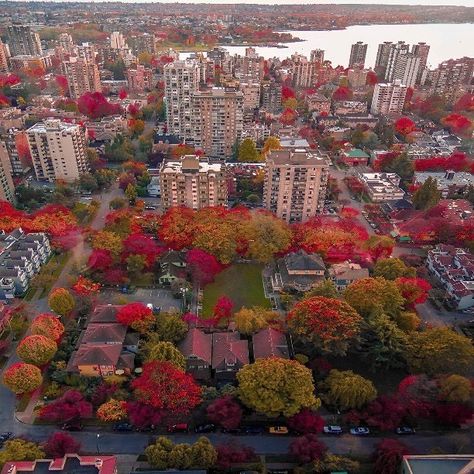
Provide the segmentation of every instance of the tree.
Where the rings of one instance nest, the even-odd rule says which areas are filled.
[[[244,366],[237,374],[239,398],[246,406],[270,417],[275,417],[281,414],[288,417],[293,415],[305,408],[318,408],[321,402],[314,395],[314,385],[311,371],[296,361],[277,358],[269,358],[265,359],[257,359],[255,363]]]
[[[368,238],[364,244],[364,248],[368,251],[371,258],[375,261],[377,261],[381,258],[388,258],[392,253],[395,243],[394,239],[387,236],[373,235]]]
[[[88,265],[91,270],[96,271],[103,271],[107,270],[112,266],[113,262],[111,252],[107,250],[103,249],[94,249],[88,259]]]
[[[232,316],[232,312],[233,304],[232,300],[226,296],[220,296],[217,300],[213,308],[213,316],[217,324],[219,322],[224,319],[228,319]]]
[[[78,420],[84,418],[89,418],[92,416],[93,410],[92,404],[87,401],[82,393],[77,390],[70,389],[66,391],[61,397],[42,407],[39,413],[40,420],[41,419],[52,422],[65,422],[73,420]]]
[[[399,328],[403,331],[407,333],[415,330],[419,328],[421,321],[417,314],[413,312],[402,311],[399,315],[395,316],[394,320]]]
[[[281,148],[280,140],[278,137],[274,136],[269,136],[265,141],[264,145],[261,152],[262,156],[266,156],[271,150],[277,150]]]
[[[441,193],[438,189],[437,185],[437,181],[435,178],[429,177],[415,192],[413,195],[413,204],[416,209],[426,210],[431,208],[437,205],[441,198]]]
[[[207,408],[207,416],[210,421],[221,426],[226,429],[235,429],[240,425],[243,413],[243,411],[239,403],[230,396],[224,396],[213,401]]]
[[[274,311],[268,310],[264,308],[258,307],[246,308],[244,307],[233,315],[236,328],[241,334],[250,335],[268,327],[279,320],[279,315]]]
[[[151,427],[152,428],[160,423],[163,417],[163,413],[159,410],[157,410],[153,407],[140,402],[127,402],[126,406],[128,417],[130,421],[136,428],[140,430],[144,430]]]
[[[217,452],[211,443],[208,438],[201,436],[191,447],[191,466],[198,467],[206,469],[213,467],[217,460]]]
[[[217,451],[217,455],[216,468],[224,470],[229,470],[234,463],[238,464],[251,462],[256,457],[254,449],[248,446],[236,445],[233,441],[232,444],[224,445],[217,445],[216,449]]]
[[[127,304],[120,308],[116,315],[117,321],[122,324],[128,326],[142,334],[147,333],[155,323],[156,319],[153,314],[152,310],[142,303],[137,302]]]
[[[269,214],[260,212],[252,215],[251,219],[247,226],[246,230],[248,242],[248,249],[247,254],[249,258],[256,260],[262,263],[269,263],[277,253],[282,253],[290,247],[292,235],[287,223]]]
[[[344,293],[344,298],[359,314],[365,318],[370,317],[371,313],[377,310],[380,310],[390,316],[394,317],[399,314],[404,304],[404,300],[397,286],[394,282],[383,279],[385,278],[377,277],[375,278],[365,278],[354,282],[347,287]]]
[[[378,260],[374,266],[373,273],[375,277],[382,277],[388,280],[395,280],[401,277],[407,277],[412,278],[416,276],[416,269],[412,267],[408,267],[401,259],[397,258],[384,258]]]
[[[395,128],[396,132],[404,136],[405,136],[415,131],[416,127],[415,123],[409,118],[407,117],[402,117],[396,121],[395,124]]]
[[[65,288],[57,288],[52,290],[48,298],[48,304],[52,311],[62,316],[68,316],[72,312],[75,307],[75,302],[74,298],[70,292]]]
[[[110,255],[117,257],[122,252],[123,248],[121,236],[113,232],[107,231],[98,231],[93,237],[92,241],[92,245],[93,249],[99,249],[104,250],[110,252]]]
[[[0,465],[2,466],[9,461],[33,461],[37,459],[45,459],[45,452],[40,448],[38,444],[20,438],[16,438],[6,441],[3,448],[0,452]]]
[[[125,194],[130,203],[134,204],[137,198],[137,191],[135,186],[130,183],[131,184],[128,184],[125,190]]]
[[[200,249],[190,249],[186,255],[187,269],[190,271],[193,281],[203,287],[207,284],[212,282],[217,274],[223,269],[223,265],[212,255]]]
[[[164,436],[161,436],[156,439],[155,443],[150,445],[146,447],[144,453],[147,458],[148,463],[152,466],[158,469],[168,469],[170,466],[170,454],[174,447],[174,443],[168,438]]]
[[[376,398],[377,392],[372,382],[351,371],[339,371],[334,369],[330,371],[329,375],[324,381],[324,386],[326,391],[325,396],[328,402],[342,410],[354,408],[360,408]]]
[[[287,315],[287,323],[290,330],[296,338],[308,343],[313,344],[316,349],[325,352],[331,352],[343,355],[345,354],[351,341],[357,337],[360,331],[360,326],[362,319],[350,305],[343,301],[335,299],[322,297],[317,297],[319,296],[299,301]]]
[[[255,162],[259,161],[259,154],[256,147],[255,142],[250,138],[246,138],[241,141],[239,146],[238,157],[238,161],[243,162]]]
[[[109,208],[113,210],[117,210],[125,208],[127,206],[127,202],[125,199],[118,197],[113,199],[112,199],[109,204]]]
[[[175,367],[174,365],[166,361],[152,361],[144,364],[142,374],[136,379],[131,384],[137,400],[147,404],[157,409],[165,410],[174,414],[181,413],[186,414],[201,402],[201,389],[195,382],[192,376]]]
[[[411,371],[418,373],[422,372],[430,374],[455,373],[460,374],[468,372],[474,363],[474,348],[471,342],[467,337],[463,336],[448,328],[443,327],[439,328],[428,329],[422,332],[413,332],[409,334],[406,351],[406,358]]]
[[[168,313],[160,313],[160,316],[157,321],[157,326],[155,332],[158,336],[160,340],[176,343],[182,340],[185,336],[188,330],[188,327],[179,314],[174,312],[170,312]]]
[[[126,406],[126,402],[121,400],[117,400],[113,398],[99,406],[97,410],[97,416],[101,421],[115,422],[120,421],[126,418],[127,414]]]
[[[96,283],[82,275],[80,275],[72,287],[76,294],[83,296],[90,296],[98,293],[101,287],[100,283]]]
[[[62,458],[67,454],[76,454],[80,451],[81,443],[71,436],[70,434],[62,432],[56,432],[50,435],[50,436],[44,445],[44,449],[46,456],[53,459]]]
[[[39,335],[30,335],[21,340],[17,347],[17,354],[23,362],[38,366],[42,366],[49,362],[53,358],[57,351],[57,345],[55,341],[45,336]]]
[[[171,363],[180,369],[186,369],[186,360],[184,356],[176,347],[173,343],[165,341],[160,341],[158,342],[151,342],[147,343],[145,347],[146,361],[167,361]]]
[[[304,294],[304,299],[308,299],[314,297],[320,297],[320,296],[334,299],[338,298],[339,294],[336,286],[332,280],[329,279],[325,279],[316,284],[308,291]]]
[[[289,447],[289,453],[297,458],[299,462],[306,464],[323,458],[327,450],[327,446],[323,442],[319,441],[315,434],[306,434],[306,435],[299,437],[292,441]]]
[[[43,379],[42,378],[41,370],[34,365],[20,362],[12,365],[5,370],[3,374],[3,382],[5,386],[13,392],[18,395],[32,392],[38,388],[42,383]]]
[[[325,422],[323,418],[314,412],[310,410],[305,408],[299,412],[288,419],[288,426],[293,430],[301,434],[305,434],[312,433],[314,434],[322,432]]]
[[[313,461],[313,467],[316,473],[339,472],[359,472],[360,468],[360,463],[350,458],[337,455],[329,453],[326,453],[323,458]]]
[[[410,454],[409,448],[403,443],[394,439],[387,438],[382,440],[377,444],[374,459],[375,457],[374,474],[399,474],[401,462],[404,455]]]
[[[126,257],[127,271],[131,274],[138,275],[142,273],[145,268],[147,264],[147,260],[145,255],[133,254]]]
[[[31,325],[31,334],[36,335],[41,335],[49,338],[58,343],[64,333],[64,326],[58,317],[51,313],[42,313],[36,317],[33,321]]]
[[[468,402],[471,398],[473,390],[470,380],[464,377],[455,374],[442,378],[439,383],[440,398],[445,401],[450,402]]]
[[[421,278],[409,278],[401,277],[394,280],[399,289],[402,296],[405,300],[405,306],[409,308],[413,308],[416,304],[420,304],[426,301],[431,285],[425,280]]]

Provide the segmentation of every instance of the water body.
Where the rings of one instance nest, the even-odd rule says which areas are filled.
[[[422,24],[400,25],[373,25],[351,26],[344,30],[318,31],[289,31],[296,37],[300,38],[305,41],[286,44],[287,48],[265,47],[256,47],[257,53],[267,58],[277,57],[283,59],[290,57],[294,53],[300,53],[309,57],[310,51],[314,49],[325,49],[325,59],[332,61],[333,65],[341,65],[347,67],[349,59],[351,45],[359,40],[368,44],[366,63],[366,67],[374,67],[379,42],[388,41],[396,42],[402,40],[409,44],[425,42],[431,46],[428,61],[429,66],[433,68],[443,61],[453,58],[459,58],[465,56],[474,57],[474,26],[471,22],[464,24]],[[230,46],[225,48],[232,54],[244,55],[246,47],[238,46]],[[183,53],[183,58],[190,55],[187,53]]]

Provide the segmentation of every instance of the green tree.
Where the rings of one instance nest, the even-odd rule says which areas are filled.
[[[169,467],[177,469],[184,470],[189,469],[192,465],[193,458],[192,455],[192,449],[190,445],[186,443],[183,443],[175,445],[169,454]]]
[[[459,402],[463,403],[471,400],[473,392],[471,381],[467,378],[459,375],[454,374],[441,379],[439,383],[439,394],[441,399],[450,402]]]
[[[363,335],[362,349],[366,354],[374,370],[380,367],[393,368],[400,368],[405,366],[405,361],[404,354],[406,343],[406,335],[386,314],[379,314],[375,316],[373,314],[368,322],[368,326]]]
[[[70,292],[65,288],[57,288],[52,290],[48,298],[48,304],[52,311],[62,316],[66,316],[70,314],[75,307],[75,302],[74,298]]]
[[[314,396],[315,389],[311,371],[296,361],[277,358],[269,358],[267,359],[257,359],[255,363],[244,366],[237,374],[239,399],[248,407],[271,418],[281,415],[288,417],[297,413],[303,408],[309,408],[314,409],[320,407],[320,400]]]
[[[412,278],[416,277],[416,269],[412,267],[408,267],[401,259],[397,258],[384,258],[377,261],[374,267],[374,277],[382,277],[388,280],[395,280],[401,277]]]
[[[441,194],[437,186],[437,180],[431,177],[429,177],[415,192],[413,195],[413,204],[416,209],[426,210],[432,208],[438,203],[441,198]]]
[[[259,331],[278,321],[279,317],[278,313],[261,307],[256,307],[248,308],[244,307],[234,314],[234,321],[237,329],[241,334],[250,335]]]
[[[474,348],[469,338],[465,337],[446,327],[429,329],[422,332],[413,332],[409,334],[406,352],[406,356],[409,367],[412,372],[432,374],[453,373],[462,374],[471,370],[474,365]]]
[[[45,459],[46,455],[45,453],[38,444],[19,438],[6,441],[3,448],[0,452],[0,466],[4,465],[8,461],[33,461],[37,459]]]
[[[414,165],[412,161],[406,153],[401,153],[392,160],[382,165],[382,171],[387,172],[392,172],[396,173],[401,177],[404,182],[409,181],[413,178],[414,172]]]
[[[347,287],[344,293],[344,298],[359,314],[365,318],[369,318],[372,313],[376,311],[382,312],[392,317],[397,316],[403,307],[405,301],[400,292],[395,282],[385,280],[384,278],[378,277],[374,278],[365,278],[354,282]]]
[[[144,453],[147,458],[149,464],[153,467],[160,469],[168,469],[170,465],[170,454],[174,447],[174,443],[168,438],[164,436],[161,436],[156,439],[155,443],[150,445],[145,449]]]
[[[421,321],[417,314],[413,312],[402,311],[402,312],[394,317],[395,322],[400,329],[406,333],[416,330],[420,325]]]
[[[200,437],[191,447],[191,463],[193,467],[204,469],[208,469],[214,466],[217,460],[217,452],[207,437]]]
[[[117,198],[112,199],[109,204],[109,208],[115,210],[121,209],[127,206],[127,201],[121,198],[117,197]]]
[[[324,398],[331,404],[338,407],[339,409],[344,410],[356,408],[360,408],[376,398],[377,392],[371,381],[351,371],[340,371],[333,369],[324,381],[323,385],[325,392]]]
[[[255,142],[250,138],[245,138],[239,145],[238,157],[238,161],[243,162],[254,162],[259,161],[259,154],[256,147]]]
[[[176,347],[173,343],[166,341],[161,341],[157,342],[151,341],[146,343],[144,348],[145,358],[147,362],[156,360],[163,361],[168,361],[174,364],[175,366],[184,370],[186,367],[186,360],[184,356]]]
[[[173,312],[166,313],[160,313],[160,316],[157,321],[157,327],[155,332],[159,340],[172,342],[174,343],[178,342],[184,338],[188,330],[187,322],[184,322],[179,313]]]
[[[137,196],[137,191],[135,186],[130,183],[127,187],[125,191],[125,195],[126,195],[130,203],[134,204],[136,200]]]
[[[329,279],[326,279],[314,285],[309,291],[305,293],[304,298],[305,299],[317,296],[321,296],[336,299],[340,296],[336,286],[333,281]]]
[[[127,270],[130,273],[134,275],[138,275],[143,271],[146,266],[147,261],[145,255],[135,254],[131,254],[133,255],[130,255],[126,258]]]
[[[313,463],[313,467],[316,473],[339,472],[348,472],[355,473],[359,471],[360,467],[359,462],[347,457],[345,457],[329,453],[326,453],[322,459],[315,460]]]
[[[99,187],[96,179],[93,175],[89,173],[85,173],[80,176],[79,182],[81,189],[87,191],[94,192],[99,189]]]

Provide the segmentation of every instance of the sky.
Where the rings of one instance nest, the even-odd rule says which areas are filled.
[[[457,5],[474,7],[474,0],[181,0],[177,2],[177,0],[156,0],[159,2],[169,3],[221,3],[236,4],[241,3],[270,4],[370,4],[409,5]],[[146,1],[153,1],[151,0],[136,0],[137,2]],[[123,0],[126,1],[132,2],[135,0]]]

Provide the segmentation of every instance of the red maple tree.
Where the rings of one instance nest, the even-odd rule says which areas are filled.
[[[125,305],[117,312],[116,317],[117,321],[122,324],[128,326],[141,333],[147,332],[154,323],[155,321],[152,310],[142,303],[138,302],[134,302]]]
[[[325,422],[323,418],[316,413],[308,409],[305,408],[299,412],[288,419],[288,426],[293,430],[301,434],[305,434],[312,433],[314,434],[322,432]]]
[[[56,432],[49,437],[44,445],[44,449],[47,457],[55,459],[59,458],[63,458],[67,454],[76,454],[80,451],[81,443],[71,436],[70,434],[62,432]]]
[[[238,402],[230,396],[224,396],[226,397],[219,398],[213,401],[207,408],[207,416],[210,421],[219,425],[227,429],[235,429],[240,425],[243,412],[242,408]]]
[[[39,417],[44,420],[54,422],[62,422],[74,420],[78,420],[82,418],[89,418],[92,416],[93,410],[92,404],[87,401],[82,393],[77,390],[67,390],[61,397],[42,407],[39,413]]]

